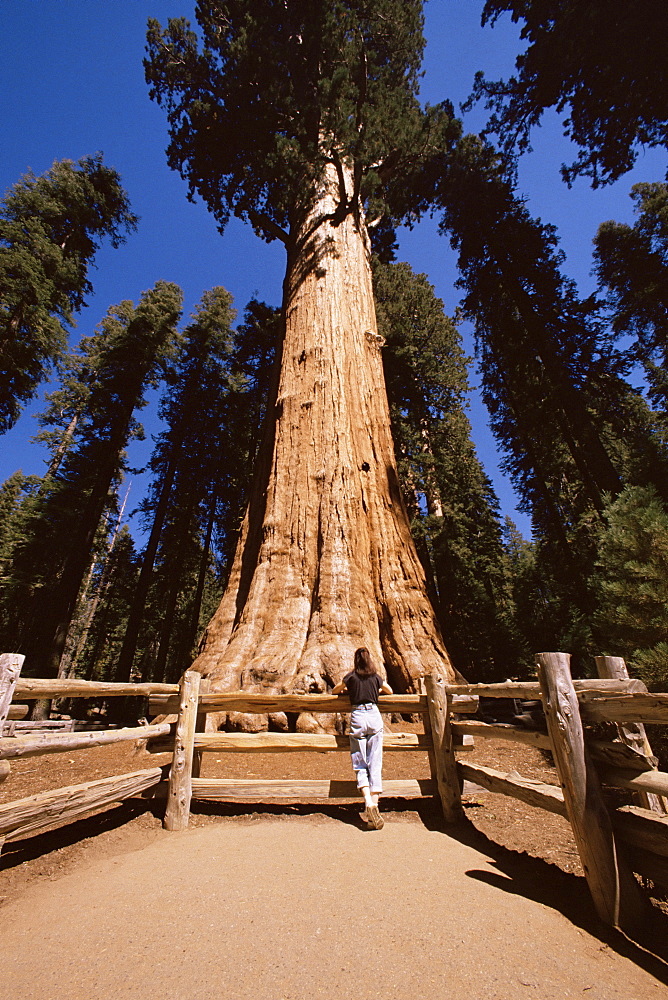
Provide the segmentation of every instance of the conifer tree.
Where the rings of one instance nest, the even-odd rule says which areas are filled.
[[[430,593],[444,633],[449,636],[449,650],[456,667],[472,679],[501,679],[523,668],[523,651],[516,632],[509,566],[504,548],[497,498],[477,458],[466,413],[468,388],[466,366],[458,331],[424,275],[415,275],[407,264],[376,264],[374,268],[374,286],[379,331],[386,339],[383,356],[399,473],[416,543],[432,588]]]
[[[505,454],[503,460],[527,511],[532,514],[539,563],[553,590],[553,621],[561,621],[560,634],[578,635],[578,644],[586,643],[586,628],[581,627],[593,608],[588,582],[596,553],[595,526],[609,500],[618,495],[626,483],[655,484],[663,496],[668,485],[666,454],[645,400],[627,383],[628,359],[617,350],[598,303],[579,299],[574,284],[562,274],[563,255],[558,251],[554,229],[533,219],[514,192],[502,159],[476,137],[465,137],[442,168],[438,190],[443,208],[442,227],[459,253],[460,284],[465,288],[464,309],[475,325],[484,399],[491,415],[491,426]]]
[[[176,478],[188,483],[188,492],[197,496],[198,484],[203,494],[208,485],[196,475],[211,453],[212,435],[222,419],[221,403],[224,398],[231,347],[231,296],[223,288],[216,288],[205,295],[183,336],[181,348],[167,382],[160,408],[160,415],[168,427],[159,437],[150,464],[155,476],[149,496],[143,503],[144,516],[151,512],[149,537],[142,556],[142,564],[116,673],[118,680],[129,680],[155,559],[168,511]]]
[[[595,241],[595,259],[598,276],[612,312],[612,325],[617,335],[633,336],[634,340],[629,352],[633,361],[638,362],[644,367],[650,388],[650,395],[665,416],[668,409],[668,384],[665,377],[668,364],[668,185],[664,183],[644,183],[633,186],[632,193],[638,215],[634,226],[608,221],[600,226]]]
[[[618,498],[606,507],[604,521],[599,530],[599,543],[596,573],[593,580],[597,602],[595,625],[601,649],[627,658],[632,668],[656,690],[665,690],[668,679],[668,514],[665,505],[651,487],[627,487]]]
[[[323,691],[343,676],[357,646],[367,645],[400,690],[428,671],[452,672],[426,592],[423,572],[413,545],[397,481],[372,296],[368,226],[386,216],[392,224],[414,219],[432,204],[427,173],[419,200],[399,205],[404,178],[454,142],[460,132],[449,105],[421,108],[417,95],[422,48],[422,3],[417,0],[324,0],[276,4],[268,0],[202,1],[196,8],[202,42],[184,19],[171,21],[165,30],[150,22],[147,74],[152,96],[166,106],[171,130],[169,158],[224,226],[231,213],[250,222],[262,238],[282,240],[287,251],[280,367],[268,405],[269,414],[249,506],[225,597],[210,625],[197,667],[219,687]]]
[[[129,678],[133,657],[155,680],[178,678],[196,653],[196,639],[214,610],[213,595],[221,596],[246,502],[265,409],[280,312],[254,300],[247,307],[243,322],[233,332],[231,298],[223,288],[206,293],[183,337],[183,343],[161,405],[161,414],[168,427],[158,438],[150,463],[155,479],[141,507],[144,522],[150,531],[117,672],[118,679]],[[138,654],[132,653],[133,635]]]
[[[8,191],[0,206],[0,433],[9,429],[18,417],[22,403],[30,399],[52,363],[62,356],[67,341],[67,330],[92,288],[87,276],[96,252],[106,236],[115,248],[124,241],[126,232],[135,228],[137,220],[130,210],[128,199],[116,171],[103,165],[101,154],[84,158],[76,163],[66,160],[56,163],[40,178],[28,173]]]
[[[112,549],[106,553],[104,561],[99,564],[96,577],[93,581],[92,596],[94,607],[90,608],[85,630],[78,638],[73,665],[75,675],[90,680],[114,680],[117,663],[133,599],[138,569],[138,559],[133,539],[126,524],[120,528]]]
[[[613,357],[605,355],[605,343],[591,303],[580,301],[571,282],[560,271],[563,256],[557,251],[554,229],[532,219],[505,176],[504,166],[491,149],[470,136],[443,170],[440,192],[444,209],[442,227],[459,253],[460,282],[465,290],[464,309],[475,323],[483,376],[483,391],[496,433],[509,453],[510,470],[519,487],[556,527],[560,520],[559,501],[550,482],[550,457],[556,451],[572,464],[587,502],[600,510],[604,493],[618,494],[623,481],[602,438],[601,423],[592,397],[602,375],[615,374]],[[512,445],[521,436],[522,446]]]
[[[93,359],[94,380],[87,405],[78,425],[76,446],[67,451],[57,472],[44,481],[34,501],[26,541],[15,549],[12,568],[12,615],[3,628],[4,641],[27,655],[26,669],[39,676],[56,676],[80,587],[88,566],[100,520],[109,502],[109,492],[123,468],[125,446],[132,434],[142,433],[133,412],[143,404],[144,393],[158,376],[173,347],[182,298],[177,286],[159,281],[153,289],[145,293],[136,308],[129,300],[111,308],[94,337],[83,340],[79,351]]]
[[[668,147],[668,9],[662,0],[636,0],[632,3],[610,3],[606,0],[486,0],[482,22],[493,22],[501,15],[509,12],[514,22],[522,22],[521,39],[529,44],[516,60],[517,75],[506,81],[490,82],[477,74],[474,97],[484,97],[494,113],[488,126],[509,152],[528,149],[531,130],[537,126],[548,107],[569,114],[563,122],[566,135],[581,148],[575,164],[561,169],[569,184],[576,176],[590,176],[594,187],[613,181],[632,167],[642,147]]]

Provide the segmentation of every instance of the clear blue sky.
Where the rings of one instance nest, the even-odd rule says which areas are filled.
[[[106,163],[119,171],[141,225],[121,249],[103,248],[91,277],[96,291],[79,317],[73,339],[92,331],[110,305],[125,299],[136,300],[159,279],[174,281],[184,289],[186,314],[190,313],[204,290],[222,284],[233,294],[239,312],[253,295],[275,305],[280,301],[285,252],[278,243],[267,245],[234,220],[222,237],[204,206],[186,201],[186,184],[166,166],[167,127],[164,112],[149,100],[142,67],[146,18],[193,17],[194,0],[3,0],[0,52],[0,191],[4,191],[30,168],[39,175],[56,159],[75,159],[102,150]],[[654,152],[641,158],[635,170],[612,187],[593,192],[582,180],[571,191],[560,181],[559,165],[575,156],[554,115],[535,136],[534,152],[522,158],[518,183],[532,213],[556,225],[567,257],[565,269],[585,293],[592,290],[591,244],[598,225],[606,219],[631,220],[630,188],[635,181],[663,179],[666,157]],[[518,28],[505,18],[492,29],[479,27],[482,0],[428,0],[425,7],[427,46],[422,94],[431,104],[449,97],[457,107],[469,94],[475,71],[482,68],[491,79],[510,75],[520,45]],[[459,301],[454,260],[446,239],[438,236],[436,223],[427,220],[411,232],[401,233],[399,257],[428,275],[450,314]],[[0,482],[20,467],[27,473],[43,473],[45,456],[42,447],[28,443],[38,429],[33,414],[43,407],[38,399],[10,433],[0,437]],[[470,413],[478,453],[499,495],[503,512],[512,515],[526,535],[530,529],[526,516],[516,513],[513,491],[498,469],[498,457],[487,423],[487,413],[473,392]],[[148,460],[155,419],[149,406],[142,416],[148,432],[145,444],[132,446],[131,460],[137,467]],[[468,131],[477,131],[485,121],[480,109],[463,119]],[[129,507],[137,506],[142,487],[142,477],[134,479]]]

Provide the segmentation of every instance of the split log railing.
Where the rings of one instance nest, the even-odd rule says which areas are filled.
[[[629,928],[642,916],[643,903],[633,871],[668,889],[668,773],[659,771],[642,724],[668,724],[668,694],[650,694],[640,681],[628,679],[623,661],[610,657],[598,657],[599,680],[571,680],[569,654],[545,653],[536,655],[538,681],[447,685],[440,677],[425,678],[421,694],[381,696],[381,712],[421,715],[425,733],[386,733],[386,751],[427,750],[432,778],[385,782],[385,796],[410,798],[437,794],[447,823],[455,823],[462,815],[461,784],[466,780],[568,818],[597,911],[607,924]],[[150,716],[176,716],[176,724],[165,721],[130,729],[75,733],[47,732],[0,738],[0,781],[11,760],[142,738],[151,752],[173,752],[169,776],[159,767],[52,791],[0,806],[0,844],[74,818],[134,795],[168,794],[163,825],[172,831],[187,828],[192,800],[224,800],[248,802],[350,799],[358,796],[354,781],[244,780],[200,777],[200,766],[203,753],[270,753],[348,751],[348,738],[340,735],[273,732],[249,733],[205,732],[208,713],[346,713],[351,707],[344,695],[266,695],[243,692],[211,693],[200,690],[200,675],[187,670],[179,685],[115,684],[79,681],[17,680],[16,664],[0,656],[0,728],[10,713],[11,687],[17,700],[66,697],[148,696]],[[518,741],[552,753],[559,777],[559,786],[459,760],[458,755],[472,737]],[[542,700],[548,732],[457,717],[472,711],[477,697]],[[606,792],[621,788],[631,792],[635,803],[617,807]]]

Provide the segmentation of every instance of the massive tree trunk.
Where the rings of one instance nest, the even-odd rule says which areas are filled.
[[[258,460],[254,486],[225,595],[206,632],[195,668],[210,678],[212,690],[234,689],[306,692],[325,692],[352,668],[354,649],[366,645],[396,690],[412,690],[418,676],[437,670],[450,678],[454,676],[426,590],[424,573],[411,537],[396,470],[373,297],[368,236],[363,218],[339,211],[339,186],[333,166],[327,171],[292,240],[284,291],[285,332],[274,399],[270,399],[266,432]],[[300,728],[315,727],[315,720],[302,719]]]

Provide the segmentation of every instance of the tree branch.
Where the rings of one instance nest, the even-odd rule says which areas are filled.
[[[281,241],[284,245],[288,245],[290,241],[289,235],[268,216],[264,213],[252,210],[248,210],[248,216],[249,220],[253,226],[263,230],[269,235]]]

